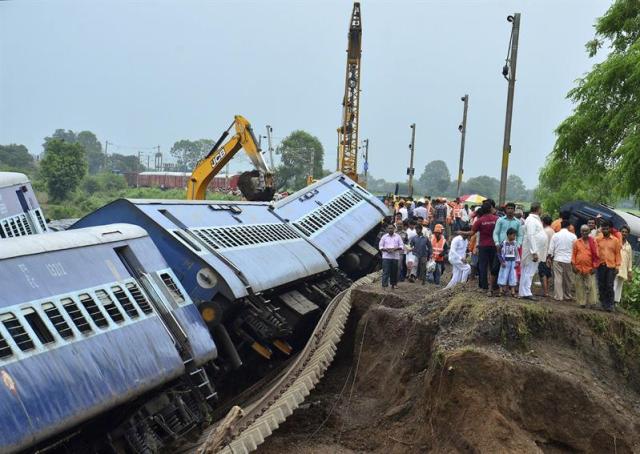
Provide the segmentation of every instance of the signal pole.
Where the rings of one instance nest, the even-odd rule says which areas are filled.
[[[508,172],[509,157],[511,150],[511,146],[510,142],[512,121],[513,105],[516,74],[517,57],[521,14],[515,12],[513,16],[508,16],[507,20],[512,23],[512,29],[510,41],[510,49],[502,73],[505,78],[508,82],[508,91],[505,124],[503,148],[501,170],[501,175],[499,197],[499,205],[501,206],[505,203]]]
[[[464,153],[466,133],[467,117],[468,106],[469,98],[469,94],[464,94],[466,95],[460,99],[464,102],[463,119],[462,123],[458,128],[461,133],[461,144],[460,149],[459,168],[457,186],[457,190],[456,195],[460,198],[461,192],[461,185],[464,171],[463,169]]]
[[[266,125],[268,144],[268,148],[270,160],[270,164],[272,171],[274,168],[274,159],[273,154],[272,139],[271,135],[273,130],[272,129],[271,125]]]
[[[409,146],[410,150],[411,150],[409,167],[407,169],[407,174],[409,175],[408,192],[408,196],[411,197],[413,196],[413,182],[414,170],[415,170],[413,166],[415,145],[415,136],[416,124],[414,123],[410,125],[412,131],[411,142]]]

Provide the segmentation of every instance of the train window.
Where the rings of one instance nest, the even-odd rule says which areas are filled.
[[[166,286],[169,290],[173,298],[176,303],[181,304],[185,302],[185,298],[177,285],[170,275],[169,273],[161,273],[160,276],[162,280]]]
[[[8,357],[13,355],[11,348],[8,344],[8,343],[2,335],[0,332],[0,359]]]
[[[139,317],[139,314],[133,303],[129,298],[122,288],[118,286],[113,286],[112,290],[116,298],[130,318],[134,319]]]
[[[106,310],[109,316],[114,322],[119,323],[124,322],[124,317],[120,311],[107,292],[103,290],[97,290],[96,293],[98,300]]]
[[[12,313],[6,313],[1,315],[0,314],[0,319],[7,330],[21,351],[26,351],[36,348],[33,342],[18,319]]]
[[[80,294],[79,297],[80,301],[98,327],[108,327],[108,322],[93,299],[89,294]]]
[[[126,284],[126,286],[129,291],[140,308],[144,314],[148,314],[152,313],[152,309],[149,303],[144,295],[138,286],[135,283],[131,282]]]
[[[38,313],[32,308],[24,308],[23,311],[23,315],[24,317],[31,327],[40,341],[43,345],[51,343],[55,340],[48,328],[43,321]]]
[[[75,302],[70,298],[65,298],[61,300],[63,307],[76,326],[80,332],[84,333],[91,332],[92,328],[80,310]]]
[[[57,331],[63,339],[71,338],[74,336],[73,332],[56,306],[51,302],[47,302],[42,305],[43,310]]]

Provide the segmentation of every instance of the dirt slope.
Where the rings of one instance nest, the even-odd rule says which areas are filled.
[[[403,283],[395,293],[373,285],[354,291],[354,308],[336,359],[321,383],[297,412],[260,448],[259,453],[311,453],[504,452],[618,452],[640,452],[640,323],[623,315],[605,313],[552,302],[526,303],[513,299],[488,298],[475,290],[473,284],[451,291]]]

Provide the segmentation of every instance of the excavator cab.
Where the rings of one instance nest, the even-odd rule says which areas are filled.
[[[271,201],[275,193],[275,189],[273,185],[273,174],[264,160],[250,124],[243,116],[235,115],[234,121],[213,146],[211,150],[196,166],[188,182],[187,191],[187,200],[205,200],[207,186],[215,176],[219,174],[226,165],[240,149],[244,149],[254,165],[255,170],[244,172],[239,177],[238,186],[245,199],[251,201]],[[235,126],[235,134],[223,146],[222,144]]]

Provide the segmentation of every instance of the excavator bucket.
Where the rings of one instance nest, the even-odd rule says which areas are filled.
[[[238,182],[238,187],[244,197],[249,201],[270,201],[273,199],[275,192],[275,188],[269,187],[259,188],[260,172],[257,170],[243,172],[240,176]]]

